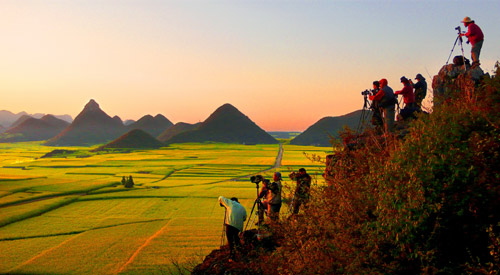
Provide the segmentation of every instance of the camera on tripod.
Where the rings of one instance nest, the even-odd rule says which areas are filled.
[[[461,33],[461,26],[458,26],[454,29],[458,31],[458,33]]]
[[[256,175],[258,176],[254,176],[250,177],[250,181],[253,183],[258,184],[262,181],[263,181],[263,177],[260,175]]]
[[[366,96],[371,95],[369,94],[373,93],[373,90],[368,90],[368,89],[363,91],[362,90],[361,95]]]

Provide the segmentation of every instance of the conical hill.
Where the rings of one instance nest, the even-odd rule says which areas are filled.
[[[338,131],[343,129],[345,125],[348,126],[352,129],[356,129],[363,111],[359,110],[342,116],[334,117],[325,117],[321,119],[312,125],[305,131],[293,139],[291,140],[290,144],[297,145],[331,146],[329,134],[331,137],[339,138]]]
[[[179,122],[172,126],[167,129],[159,135],[157,139],[162,142],[166,141],[172,137],[181,133],[193,130],[195,130],[201,123],[192,124],[181,122]]]
[[[219,142],[226,143],[249,144],[275,144],[279,142],[258,126],[236,108],[230,104],[224,104],[213,113],[196,129],[191,131],[187,131],[176,135],[168,139],[166,143],[205,142]]]
[[[163,144],[148,133],[142,130],[138,129],[134,129],[123,135],[117,139],[97,149],[97,151],[106,149],[115,148],[124,148],[131,149],[138,148],[136,149],[155,148],[159,148],[163,146]]]
[[[135,129],[141,129],[155,137],[159,135],[174,124],[164,116],[159,114],[154,117],[150,115],[143,116],[142,118],[126,127],[130,130]]]
[[[94,100],[90,100],[80,114],[76,117],[71,125],[58,135],[47,142],[46,145],[59,146],[82,146],[103,143],[115,139],[123,134],[126,130],[125,126],[116,119],[112,118],[100,109],[99,105]]]

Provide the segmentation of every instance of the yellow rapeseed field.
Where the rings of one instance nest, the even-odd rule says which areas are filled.
[[[255,185],[248,180],[250,175],[259,173],[270,179],[275,171],[282,171],[285,186],[294,186],[287,176],[290,171],[304,166],[311,175],[318,174],[324,166],[321,162],[312,162],[303,154],[315,154],[324,157],[331,148],[326,148],[285,145],[282,166],[273,169],[279,149],[278,145],[192,144],[177,144],[154,150],[140,150],[128,152],[98,153],[89,152],[91,148],[56,148],[78,151],[82,153],[48,158],[40,158],[55,148],[43,146],[35,142],[11,144],[0,144],[0,273],[142,274],[147,273],[174,272],[173,265],[188,265],[199,262],[212,250],[219,247],[224,213],[217,200],[217,196],[238,197],[249,213],[256,195]],[[120,184],[123,177],[133,176],[135,187],[128,189]]]

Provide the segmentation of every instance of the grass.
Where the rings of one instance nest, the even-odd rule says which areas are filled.
[[[217,203],[218,196],[238,197],[249,213],[255,198],[256,188],[246,177],[273,167],[278,150],[277,145],[192,144],[177,144],[154,150],[97,153],[89,152],[91,148],[58,148],[78,151],[78,154],[67,154],[62,157],[39,158],[54,149],[35,142],[10,144],[0,144],[0,252],[0,273],[117,273],[133,274],[169,272],[175,264],[184,265],[196,261],[220,244],[220,234],[224,212]],[[279,169],[284,173],[284,185],[294,185],[286,176],[287,170],[305,167],[310,172],[315,169],[319,171],[321,164],[314,164],[304,156],[304,152],[326,155],[327,148],[322,148],[285,145],[284,166]],[[137,186],[129,190],[118,184],[123,176],[132,176]],[[260,174],[270,179],[276,168]],[[89,153],[88,158],[77,157]],[[15,166],[24,168],[5,168]]]

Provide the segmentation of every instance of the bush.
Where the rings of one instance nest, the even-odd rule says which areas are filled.
[[[263,264],[269,273],[291,274],[334,273],[368,273],[372,274],[393,273],[500,273],[499,246],[500,222],[500,173],[498,166],[500,159],[500,69],[497,65],[495,76],[486,78],[470,92],[470,86],[466,92],[456,91],[452,100],[447,100],[430,115],[420,115],[419,119],[411,123],[404,138],[384,138],[368,131],[359,137],[347,132],[343,134],[344,138],[356,141],[356,149],[338,152],[329,160],[325,175],[328,186],[313,188],[312,199],[301,215],[291,217],[274,228],[275,234],[281,237],[281,247]]]

